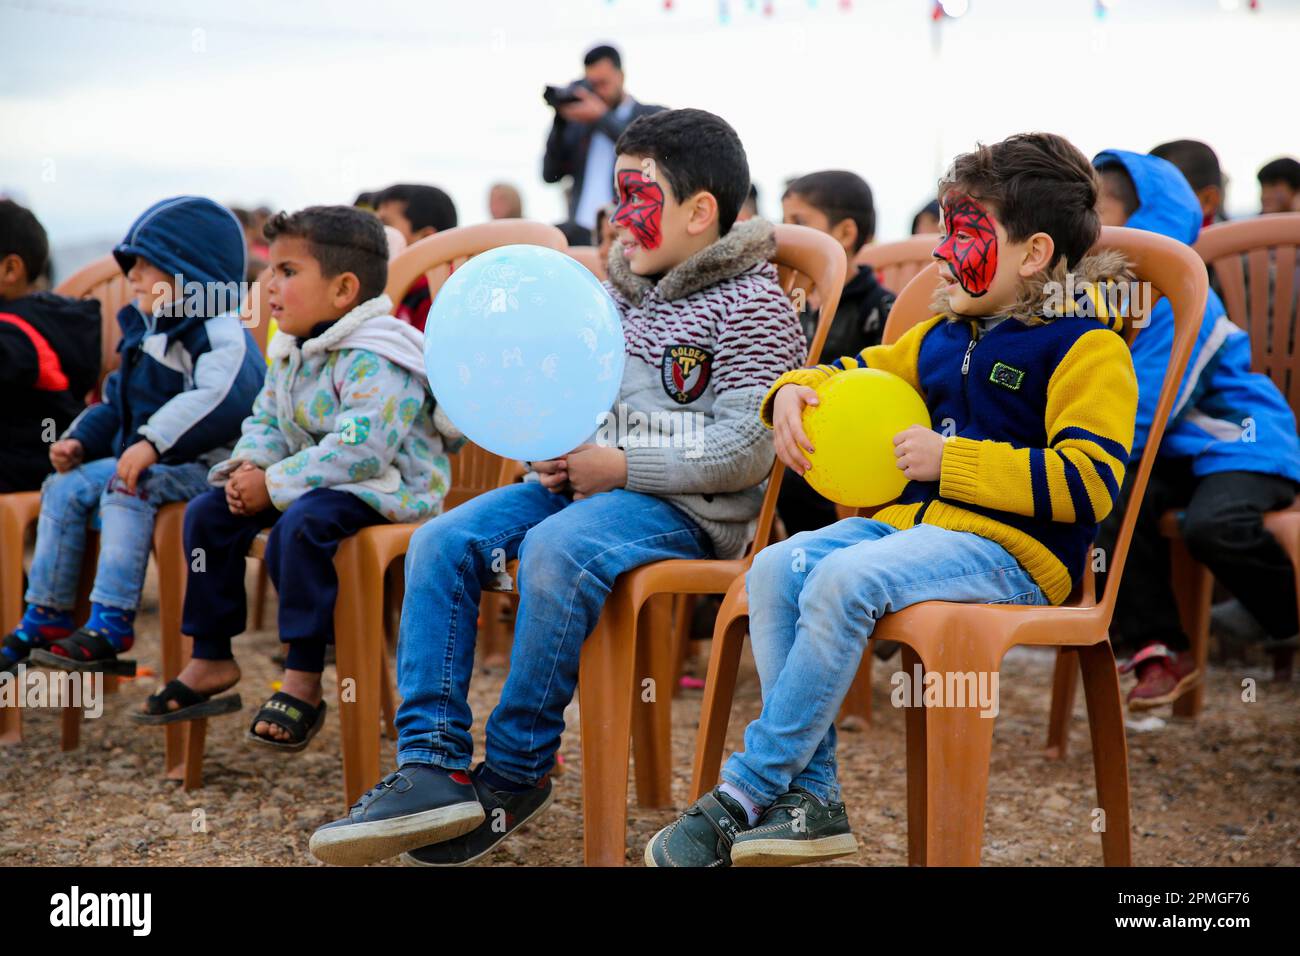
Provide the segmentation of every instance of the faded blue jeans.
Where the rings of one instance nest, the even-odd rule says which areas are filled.
[[[36,545],[25,598],[28,603],[66,611],[74,608],[87,531],[97,515],[100,526],[100,547],[91,601],[128,611],[137,609],[152,544],[154,520],[158,507],[169,502],[185,501],[208,489],[207,466],[196,462],[176,465],[154,464],[140,475],[134,496],[116,479],[116,459],[108,458],[89,462],[67,472],[49,476],[43,484]]]
[[[752,645],[762,688],[763,706],[760,716],[745,729],[744,751],[733,754],[723,766],[722,778],[764,808],[795,785],[826,801],[840,799],[835,757],[835,717],[853,681],[869,637],[882,615],[928,600],[974,603],[1046,604],[1046,597],[1019,563],[1000,545],[974,534],[921,525],[901,530],[872,519],[850,518],[818,530],[803,532],[758,553],[746,579]]]
[[[468,769],[473,754],[472,717],[467,697],[473,668],[478,610],[482,590],[514,557],[519,559],[516,585],[520,594],[509,675],[486,726],[486,761],[495,772],[518,783],[535,783],[550,771],[564,726],[563,712],[576,690],[580,652],[618,575],[655,560],[712,557],[710,539],[684,512],[658,497],[618,489],[575,502],[532,481],[486,492],[425,523],[412,537],[405,563],[406,581],[397,657],[400,704],[395,721],[398,732],[398,766],[414,763]]]

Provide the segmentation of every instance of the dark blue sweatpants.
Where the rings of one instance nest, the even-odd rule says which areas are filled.
[[[193,657],[208,660],[231,660],[231,639],[245,630],[247,614],[245,586],[246,555],[255,536],[264,529],[271,528],[264,560],[279,597],[279,634],[287,644],[286,669],[322,672],[326,645],[334,640],[333,616],[339,584],[333,560],[341,540],[368,526],[387,522],[385,518],[354,495],[330,489],[315,489],[303,495],[283,513],[272,507],[250,517],[230,513],[223,489],[212,489],[191,500],[185,512],[184,539],[189,567],[181,630],[193,638]]]

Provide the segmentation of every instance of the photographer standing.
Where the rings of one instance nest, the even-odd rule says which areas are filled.
[[[548,87],[545,99],[557,111],[547,143],[542,174],[545,182],[556,183],[566,176],[572,177],[567,221],[562,227],[572,245],[592,244],[597,211],[613,199],[614,144],[625,128],[637,117],[660,111],[664,107],[639,103],[624,91],[624,79],[619,51],[612,46],[602,45],[590,50],[584,57],[585,78],[565,88]]]

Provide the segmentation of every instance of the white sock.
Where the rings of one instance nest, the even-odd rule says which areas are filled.
[[[746,813],[748,825],[751,827],[755,825],[762,811],[747,795],[729,783],[723,782],[719,788],[727,795],[739,803]]]

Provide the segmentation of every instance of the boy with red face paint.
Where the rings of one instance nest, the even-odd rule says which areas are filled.
[[[398,654],[399,708],[398,770],[361,798],[345,818],[316,831],[310,851],[325,862],[361,864],[405,852],[408,863],[455,866],[481,857],[551,802],[550,773],[577,681],[580,651],[619,575],[647,563],[670,558],[739,557],[749,541],[774,457],[771,438],[758,419],[764,395],[777,377],[801,364],[805,349],[801,326],[769,260],[775,249],[774,227],[758,218],[733,226],[750,182],[741,140],[724,120],[702,110],[657,112],[634,121],[617,141],[615,233],[606,287],[621,312],[627,356],[617,406],[592,425],[596,438],[557,460],[531,463],[531,480],[483,494],[422,526],[411,540]],[[475,623],[481,591],[516,556],[520,599],[508,678],[486,728],[486,761],[469,773],[473,748],[467,690],[473,667]]]
[[[845,370],[869,366],[899,375],[923,395],[938,431],[914,425],[893,438],[898,467],[910,480],[899,499],[870,518],[851,518],[763,549],[747,576],[751,640],[765,699],[761,714],[746,730],[744,751],[731,755],[722,771],[723,782],[649,842],[645,860],[656,865],[801,864],[856,852],[836,778],[834,720],[876,622],[885,614],[928,600],[974,603],[1061,604],[1079,580],[1097,527],[1119,492],[1133,436],[1138,385],[1125,341],[1095,299],[1062,302],[1067,273],[1095,282],[1125,275],[1124,259],[1116,254],[1086,255],[1098,236],[1097,178],[1086,157],[1059,136],[1026,133],[958,157],[939,185],[945,235],[934,251],[943,281],[934,298],[934,315],[890,345],[875,345],[826,365],[791,372],[777,379],[762,407],[763,420],[774,427],[777,456],[800,475],[809,469],[801,412],[818,401],[813,385]]]

